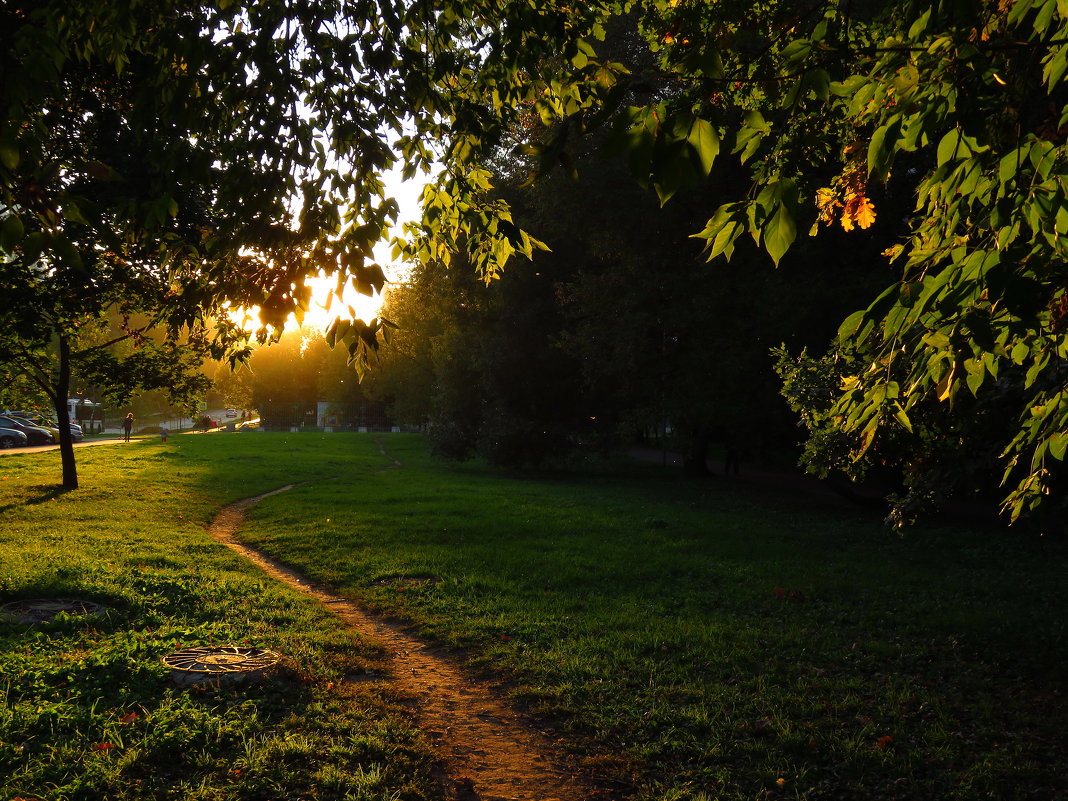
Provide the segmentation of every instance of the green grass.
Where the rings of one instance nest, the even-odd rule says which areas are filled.
[[[245,538],[380,611],[415,622],[424,634],[463,648],[473,669],[503,678],[516,699],[567,734],[576,753],[643,799],[690,798],[1053,798],[1068,792],[1065,765],[1065,547],[1005,531],[919,530],[898,538],[871,518],[770,490],[733,491],[722,482],[687,483],[654,466],[564,475],[500,475],[479,467],[450,468],[429,460],[419,439],[393,436],[383,440],[405,468],[301,487],[258,508]]]
[[[253,435],[182,437],[163,447],[158,441],[78,450],[82,490],[60,495],[47,484],[59,475],[55,453],[3,457],[0,471],[0,600],[71,596],[103,603],[110,609],[102,618],[62,617],[40,627],[0,623],[0,798],[75,799],[397,799],[424,801],[441,795],[431,779],[429,754],[388,689],[370,683],[346,682],[345,677],[381,667],[381,653],[343,630],[312,601],[274,584],[205,534],[205,525],[223,503],[271,489],[298,477],[311,480],[377,468],[381,459],[336,442],[253,441]],[[246,644],[275,649],[284,655],[283,668],[266,683],[234,688],[182,690],[172,686],[160,657],[180,646]]]
[[[343,685],[339,677],[372,664],[378,655],[338,630],[313,604],[269,583],[205,535],[202,528],[223,503],[301,479],[307,482],[252,509],[242,538],[384,613],[409,621],[425,635],[455,646],[475,673],[495,677],[515,699],[563,734],[577,758],[638,799],[1050,799],[1068,797],[1066,738],[1065,544],[1003,531],[925,529],[898,538],[867,517],[788,492],[715,482],[685,483],[656,466],[628,465],[551,474],[497,474],[477,464],[456,468],[430,460],[419,437],[387,435],[380,440],[405,466],[391,470],[368,435],[201,435],[79,451],[84,490],[56,497],[44,484],[59,472],[53,453],[0,458],[0,598],[78,595],[105,603],[114,610],[98,624],[68,618],[40,628],[0,626],[0,678],[8,700],[0,712],[0,795],[48,798],[301,798],[344,798],[344,788],[377,785],[351,797],[420,799],[432,795],[425,752],[382,688]],[[287,670],[272,686],[194,695],[169,687],[158,657],[175,645],[224,641],[258,644],[287,653]]]

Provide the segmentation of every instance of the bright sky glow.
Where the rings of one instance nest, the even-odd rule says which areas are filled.
[[[302,328],[325,330],[338,316],[348,318],[352,309],[352,317],[368,321],[378,316],[383,299],[381,295],[370,297],[357,293],[350,285],[346,286],[341,302],[331,293],[336,289],[337,277],[320,276],[307,281],[313,292],[311,306],[304,316]],[[402,225],[420,217],[419,198],[424,186],[431,178],[424,177],[402,182],[398,172],[390,172],[384,177],[387,190],[397,202],[400,210],[395,230],[399,234]],[[389,281],[399,280],[405,271],[402,265],[393,263],[391,250],[387,243],[380,243],[375,250],[375,261],[382,266]],[[238,309],[231,318],[251,331],[260,327],[258,308],[245,311]],[[297,328],[297,321],[291,316],[287,323],[287,328]]]

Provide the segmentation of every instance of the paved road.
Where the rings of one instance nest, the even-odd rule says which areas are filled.
[[[53,450],[58,450],[59,444],[53,444],[51,445],[45,445],[13,448],[11,449],[0,450],[0,457],[43,452]],[[110,436],[99,439],[91,439],[78,443],[74,443],[73,447],[78,448],[112,444],[125,444],[121,436]],[[133,436],[130,440],[147,439],[152,439],[156,437],[148,436]]]

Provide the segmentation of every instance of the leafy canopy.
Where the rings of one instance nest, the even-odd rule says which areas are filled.
[[[568,139],[597,128],[610,128],[609,149],[626,156],[636,179],[667,201],[677,190],[717,175],[725,158],[749,169],[750,188],[716,209],[697,236],[707,243],[707,257],[730,256],[740,236],[750,236],[778,263],[805,229],[835,223],[850,231],[872,226],[885,199],[906,194],[916,201],[911,213],[885,228],[897,235],[885,255],[900,267],[900,278],[868,307],[845,320],[835,347],[860,366],[835,392],[829,422],[851,442],[855,459],[878,447],[883,433],[909,432],[923,404],[953,406],[963,393],[1011,395],[1013,408],[1000,445],[1012,517],[1036,505],[1050,490],[1068,449],[1068,338],[1068,274],[1064,266],[1068,208],[1065,133],[1068,128],[1068,7],[1057,0],[955,0],[877,3],[658,0],[648,3],[594,3],[570,14],[556,32],[526,3],[509,4],[489,23],[480,4],[466,5],[464,34],[413,29],[412,40],[424,46],[438,36],[457,44],[471,68],[443,72],[462,100],[476,99],[489,116],[480,144],[502,127],[522,125],[534,116],[546,135],[521,149],[534,175],[559,166],[569,171]],[[428,216],[413,252],[427,259],[461,244],[455,221],[475,209],[483,217],[459,229],[491,254],[474,262],[492,274],[512,246],[521,251],[532,242],[518,239],[500,216],[458,198],[459,181],[474,197],[486,198],[486,174],[469,167],[470,133],[450,139],[443,182],[425,194]],[[607,23],[629,15],[657,57],[653,67],[636,74],[598,56]],[[514,46],[555,41],[536,69],[523,69],[517,60],[536,50]]]
[[[490,164],[522,129],[545,132],[518,152],[533,177],[557,166],[571,172],[570,141],[599,128],[608,131],[608,149],[624,155],[636,179],[666,202],[680,189],[717,176],[724,161],[743,165],[752,181],[712,213],[700,233],[709,257],[730,256],[739,237],[749,235],[778,263],[807,228],[835,222],[853,230],[872,226],[888,196],[912,195],[915,209],[892,227],[900,237],[886,255],[900,265],[900,280],[842,326],[836,347],[862,365],[841,387],[828,420],[855,442],[854,457],[878,447],[884,431],[907,431],[922,404],[946,404],[1011,382],[1016,414],[1002,448],[1014,516],[1046,496],[1068,450],[1066,227],[1065,145],[1068,9],[1061,0],[897,0],[893,2],[678,0],[560,4],[520,0],[260,2],[66,3],[7,3],[2,12],[4,79],[0,138],[0,287],[17,299],[0,318],[2,336],[38,343],[108,304],[132,300],[167,327],[198,327],[227,302],[262,306],[265,331],[309,302],[303,279],[324,269],[371,292],[385,280],[370,251],[397,213],[381,178],[393,166],[409,177],[440,163],[439,178],[424,192],[424,218],[401,249],[417,259],[449,262],[454,252],[491,277],[516,253],[529,256],[542,245],[516,225],[506,204],[493,193]],[[655,57],[650,67],[632,72],[603,54],[606,29],[623,21],[638,31]],[[377,345],[378,321],[334,329],[356,359]]]

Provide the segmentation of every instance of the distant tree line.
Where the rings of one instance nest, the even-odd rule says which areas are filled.
[[[295,426],[316,426],[319,403],[326,403],[327,417],[336,428],[381,427],[390,423],[382,402],[369,396],[343,348],[330,348],[320,330],[308,328],[285,331],[274,344],[253,349],[246,361],[235,370],[227,363],[218,364],[214,372],[214,386],[226,404],[236,409],[253,409],[258,412],[265,427],[288,428]]]
[[[424,424],[437,451],[457,459],[478,455],[498,464],[532,464],[580,452],[605,451],[638,442],[679,449],[689,473],[703,474],[727,446],[747,453],[794,454],[800,433],[783,397],[772,349],[784,344],[792,351],[824,347],[836,331],[838,321],[890,278],[890,269],[878,265],[877,256],[887,245],[887,234],[877,225],[845,241],[844,232],[801,243],[775,271],[768,268],[756,247],[741,244],[732,263],[708,264],[693,233],[709,211],[735,188],[729,184],[681,190],[665,207],[634,183],[625,166],[590,151],[575,153],[581,181],[556,173],[536,185],[503,191],[519,223],[538,231],[547,247],[530,262],[511,266],[498,280],[485,282],[464,262],[418,264],[403,285],[389,288],[383,316],[400,326],[367,382],[372,394],[390,399],[392,414],[410,424]]]

